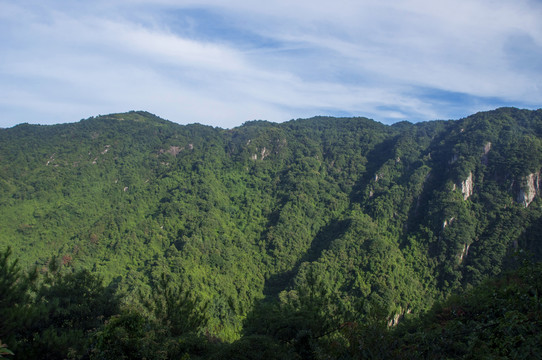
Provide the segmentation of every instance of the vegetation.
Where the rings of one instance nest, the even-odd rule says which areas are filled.
[[[180,126],[144,112],[100,116],[72,124],[41,126],[24,124],[0,131],[0,314],[0,356],[20,358],[160,358],[402,358],[438,357],[437,346],[441,346],[447,357],[473,357],[483,343],[489,355],[526,357],[538,349],[538,279],[527,276],[541,270],[534,264],[488,283],[505,271],[520,268],[527,253],[535,263],[542,254],[539,238],[542,211],[539,195],[542,160],[542,112],[504,108],[456,120],[386,126],[365,118],[318,118],[294,120],[280,124],[257,121],[229,130],[197,125]]]

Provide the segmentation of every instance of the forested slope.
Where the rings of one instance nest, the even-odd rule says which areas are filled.
[[[0,132],[0,250],[10,246],[25,268],[35,264],[44,268],[53,255],[69,268],[86,269],[104,276],[105,282],[115,284],[127,303],[137,302],[136,293],[155,287],[164,272],[183,288],[206,303],[209,320],[204,330],[225,340],[236,340],[252,326],[252,333],[266,334],[265,324],[258,322],[274,305],[299,310],[307,298],[320,300],[322,316],[336,323],[367,320],[377,315],[393,324],[405,313],[419,314],[436,302],[515,265],[518,252],[540,258],[539,230],[541,226],[542,112],[504,108],[454,121],[438,121],[413,124],[405,122],[387,126],[365,118],[317,118],[294,120],[279,124],[256,120],[230,130],[198,125],[180,126],[144,112],[107,115],[58,126],[20,125]]]

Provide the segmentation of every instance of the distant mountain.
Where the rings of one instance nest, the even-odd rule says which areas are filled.
[[[305,295],[328,299],[324,308],[328,317],[366,319],[378,311],[393,325],[406,313],[420,313],[452,293],[482,282],[530,256],[540,260],[542,248],[539,235],[542,230],[542,112],[503,108],[454,121],[436,121],[413,124],[405,122],[387,126],[369,119],[318,117],[277,124],[258,120],[230,130],[198,125],[181,126],[142,111],[101,116],[70,124],[44,126],[24,124],[0,131],[0,249],[10,245],[23,266],[45,265],[51,256],[58,256],[64,264],[97,272],[129,296],[157,281],[163,272],[209,303],[209,332],[226,339],[237,339],[250,319],[268,303],[294,304]]]

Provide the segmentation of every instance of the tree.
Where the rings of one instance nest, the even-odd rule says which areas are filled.
[[[34,321],[29,328],[32,341],[28,344],[24,355],[30,358],[52,359],[87,356],[90,346],[91,334],[99,330],[110,317],[119,313],[120,299],[113,288],[104,286],[102,278],[86,270],[81,270],[64,274],[62,269],[58,268],[54,259],[50,264],[50,273],[37,290],[35,303],[40,312],[40,317]]]
[[[202,305],[198,299],[188,292],[182,290],[171,282],[171,278],[163,272],[159,280],[158,280],[149,297],[142,297],[143,305],[155,318],[159,322],[169,330],[171,336],[180,336],[196,332],[206,325],[208,318],[205,312],[207,304]]]
[[[11,248],[8,247],[5,251],[0,252],[0,338],[8,344],[11,348],[16,349],[16,341],[20,340],[20,336],[24,329],[26,324],[30,321],[35,314],[29,291],[36,278],[35,271],[28,275],[22,273],[17,260],[11,261],[10,257],[12,253]]]

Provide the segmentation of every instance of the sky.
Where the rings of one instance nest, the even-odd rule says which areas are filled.
[[[278,122],[321,115],[332,116],[365,116],[387,124],[403,120],[414,122],[441,119],[458,119],[476,112],[507,106],[531,109],[542,108],[542,0],[310,0],[249,1],[245,0],[0,0],[0,127],[10,127],[23,122],[45,124],[75,122],[92,116],[136,110],[144,110],[180,124],[198,123],[226,128],[236,127],[247,121],[260,119]]]

